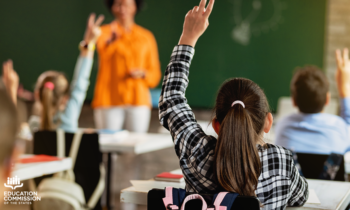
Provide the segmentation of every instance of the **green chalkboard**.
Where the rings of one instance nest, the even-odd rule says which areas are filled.
[[[201,38],[197,44],[195,57],[191,68],[189,87],[186,94],[191,106],[201,108],[209,108],[213,106],[217,90],[225,79],[232,77],[247,77],[259,84],[265,91],[273,108],[275,108],[279,97],[289,95],[289,84],[295,67],[311,64],[323,67],[326,11],[327,0],[216,0],[214,10],[210,18],[210,25],[207,31]],[[114,19],[104,6],[103,0],[66,0],[54,1],[32,0],[0,1],[0,25],[2,32],[0,42],[0,59],[13,58],[17,70],[25,87],[31,90],[37,77],[42,71],[50,69],[65,71],[70,79],[78,53],[77,46],[83,35],[86,19],[90,12],[102,13],[106,15],[106,24]],[[198,4],[199,0],[145,0],[146,4],[141,13],[137,15],[136,22],[152,31],[157,39],[163,72],[168,62],[172,49],[177,43],[181,34],[184,16],[189,9]],[[93,69],[90,88],[87,99],[93,98],[93,91],[97,70],[97,60]]]

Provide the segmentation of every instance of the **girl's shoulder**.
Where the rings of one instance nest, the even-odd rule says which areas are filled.
[[[292,152],[289,150],[281,146],[273,144],[267,143],[263,146],[259,146],[259,151],[262,150],[260,151],[265,151],[265,150],[269,153],[284,154],[288,155],[292,155]]]
[[[258,146],[258,149],[261,161],[262,169],[262,174],[265,174],[266,177],[275,176],[285,176],[289,177],[293,168],[292,168],[294,164],[293,161],[293,156],[291,151],[281,146],[266,143],[264,146]]]

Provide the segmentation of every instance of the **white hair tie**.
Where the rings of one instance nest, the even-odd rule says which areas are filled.
[[[235,104],[239,104],[243,106],[243,108],[245,108],[245,104],[241,101],[239,100],[237,100],[233,102],[231,106],[232,108]]]

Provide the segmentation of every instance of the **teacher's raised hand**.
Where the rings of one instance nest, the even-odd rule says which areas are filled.
[[[179,45],[189,45],[193,47],[194,47],[196,43],[199,38],[205,31],[209,25],[209,17],[213,9],[214,4],[215,0],[210,0],[210,1],[207,7],[206,8],[206,4],[207,0],[201,0],[199,6],[196,6],[186,14],[185,20],[184,23],[183,30],[179,43]]]

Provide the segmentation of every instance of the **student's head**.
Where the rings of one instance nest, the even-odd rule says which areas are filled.
[[[300,112],[305,113],[318,113],[323,111],[324,106],[328,104],[330,100],[329,85],[328,79],[323,72],[316,67],[312,66],[305,66],[305,67],[297,69],[292,79],[291,84],[291,94],[293,99],[294,105],[298,107]]]
[[[69,84],[67,79],[63,73],[50,71],[50,73],[41,78],[41,82],[38,86],[38,94],[39,100],[41,104],[41,118],[42,120],[41,125],[41,129],[46,130],[51,130],[57,128],[59,122],[55,121],[54,117],[57,112],[65,109],[66,103],[68,99],[69,88]]]
[[[0,192],[4,192],[4,187],[3,183],[6,183],[7,178],[11,176],[11,166],[14,160],[14,156],[16,156],[15,151],[15,138],[17,131],[17,124],[18,126],[17,118],[17,114],[15,106],[5,90],[0,88],[0,184],[1,182]],[[3,200],[3,193],[0,194],[0,200]]]
[[[143,0],[105,0],[106,5],[113,15],[119,20],[123,21],[127,20],[134,19],[135,16],[137,12],[139,12],[142,6]]]
[[[256,144],[263,142],[263,134],[269,132],[273,121],[270,111],[267,99],[263,91],[257,84],[250,80],[242,78],[235,78],[227,81],[223,84],[218,93],[216,101],[215,110],[216,118],[212,121],[214,129],[218,134],[218,139],[215,152],[215,171],[218,182],[225,190],[238,193],[242,195],[250,196],[254,196],[261,170],[261,165]],[[242,101],[244,105],[238,103],[232,106],[235,101]]]

